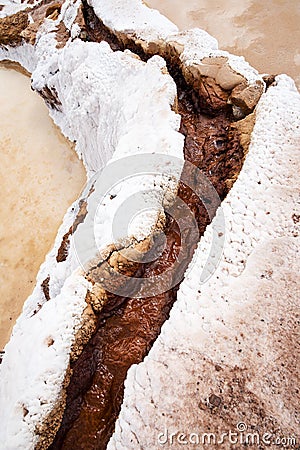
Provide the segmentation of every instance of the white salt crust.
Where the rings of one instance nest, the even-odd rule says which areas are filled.
[[[1,7],[3,4],[3,8],[0,12],[0,18],[3,18],[24,10],[28,8],[33,9],[38,5],[42,4],[42,0],[35,0],[30,3],[26,1],[16,0],[10,1],[12,0],[1,0]],[[62,17],[65,24],[68,29],[71,29],[70,26],[73,23],[76,16],[78,7],[80,3],[79,0],[66,0],[63,4],[61,10]]]
[[[14,1],[8,0],[1,0],[1,5],[3,5],[3,7],[1,11],[0,12],[0,18],[2,18],[16,13],[25,9],[29,6],[27,2],[21,2],[21,0]],[[41,2],[40,1],[40,0],[34,3],[35,5]],[[30,7],[32,6],[31,4]]]
[[[259,101],[256,111],[256,120],[247,157],[239,177],[222,205],[226,223],[224,250],[219,265],[204,285],[199,281],[211,244],[212,228],[216,219],[208,228],[200,242],[178,292],[178,298],[160,335],[144,362],[129,369],[126,380],[124,400],[115,431],[108,446],[109,450],[145,448],[150,449],[158,448],[158,437],[160,432],[215,432],[219,425],[216,417],[214,428],[207,429],[211,418],[199,409],[199,401],[207,399],[218,387],[213,374],[215,365],[232,371],[240,369],[248,374],[247,389],[261,401],[270,416],[275,418],[281,427],[292,435],[297,434],[298,426],[294,412],[297,402],[291,391],[287,391],[286,376],[292,380],[298,353],[295,345],[300,284],[297,276],[300,268],[298,255],[300,250],[299,223],[293,219],[300,214],[299,190],[298,186],[300,141],[300,96],[292,80],[284,75],[276,77],[276,85],[269,88]],[[223,431],[229,431],[227,423],[223,422]],[[242,420],[242,411],[237,410]]]
[[[19,63],[31,74],[35,69],[37,64],[37,60],[35,54],[34,46],[30,44],[24,43],[20,46],[16,47],[10,47],[0,46],[0,61],[7,60]]]
[[[160,39],[166,39],[168,35],[178,31],[178,27],[156,10],[148,8],[141,0],[114,0],[110,1],[96,0],[89,0],[88,2],[90,6],[92,6],[96,14],[103,22],[106,26],[113,30],[119,31],[132,32],[138,37],[146,41],[156,41]]]

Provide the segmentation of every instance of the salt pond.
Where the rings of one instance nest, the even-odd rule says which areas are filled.
[[[59,226],[68,207],[78,196],[86,180],[84,168],[71,145],[62,135],[50,118],[43,100],[30,89],[30,79],[17,71],[0,67],[0,154],[1,158],[0,171],[1,204],[0,215],[0,351],[9,338],[13,324],[20,313],[24,302],[34,287],[36,274],[47,253],[53,244]]]

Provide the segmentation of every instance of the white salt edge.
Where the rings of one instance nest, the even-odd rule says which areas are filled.
[[[164,39],[171,33],[178,31],[177,26],[156,10],[148,8],[141,0],[115,0],[107,2],[95,0],[89,0],[88,4],[93,7],[94,11],[107,27],[117,31],[124,31],[128,32],[132,31],[138,37],[145,40],[155,40]]]
[[[28,6],[28,2],[22,3],[21,0],[16,1],[6,0],[1,0],[1,5],[3,5],[3,7],[1,11],[0,12],[0,18],[3,18],[10,15],[14,14],[27,8]]]

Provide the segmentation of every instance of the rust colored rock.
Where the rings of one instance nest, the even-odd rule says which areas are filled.
[[[183,66],[178,58],[170,56],[168,62],[171,65],[175,65],[181,67],[182,75],[189,86],[192,86],[197,94],[197,103],[202,112],[215,115],[221,111],[229,110],[228,99],[231,91],[227,91],[220,86],[213,77],[214,73],[212,69],[216,69],[215,75],[218,69],[218,65],[211,65],[210,70],[206,73],[210,73],[212,75],[206,76],[201,73],[201,70],[204,71],[204,66],[196,65],[187,67]]]
[[[62,262],[66,260],[68,255],[68,251],[70,243],[69,239],[72,234],[77,228],[79,224],[83,222],[87,214],[87,203],[85,199],[82,199],[79,203],[79,210],[73,224],[68,231],[63,237],[62,241],[57,253],[56,260],[58,262]]]
[[[246,115],[252,112],[257,104],[260,98],[264,91],[264,86],[262,82],[257,82],[254,84],[249,86],[246,84],[242,83],[235,87],[232,91],[230,98],[230,102],[237,107],[241,109],[245,116]]]
[[[46,17],[50,19],[55,20],[57,19],[59,14],[61,10],[61,4],[59,3],[54,3],[49,6],[46,11],[45,16]]]
[[[275,75],[268,74],[263,76],[263,79],[266,84],[266,86],[267,88],[271,86],[275,81],[275,79],[276,75]]]
[[[9,69],[12,69],[30,78],[31,76],[31,75],[22,65],[17,62],[9,60],[2,60],[0,63],[0,67],[5,67]]]
[[[251,136],[255,122],[255,113],[253,112],[247,116],[243,119],[233,123],[232,126],[234,128],[238,131],[240,139],[241,146],[243,147],[244,153],[246,155],[248,151],[251,139]]]
[[[70,242],[69,240],[72,233],[72,226],[68,231],[63,237],[62,241],[57,253],[56,260],[59,263],[64,261],[67,259]]]
[[[81,326],[76,334],[74,342],[72,347],[70,359],[71,363],[74,363],[78,358],[82,352],[84,346],[88,343],[92,336],[96,327],[97,319],[96,315],[95,315],[91,306],[89,303],[88,298],[86,298],[87,306],[84,311],[81,318],[82,322],[82,326]]]
[[[69,39],[70,37],[70,32],[65,25],[63,21],[59,23],[58,27],[57,25],[56,39],[57,41],[56,48],[60,49],[64,47]]]
[[[49,301],[50,299],[49,288],[50,276],[49,276],[45,278],[41,285],[44,295],[46,300]]]
[[[62,4],[54,1],[52,2],[44,2],[44,1],[35,7],[25,11],[30,12],[30,14],[33,22],[30,24],[28,20],[25,25],[20,31],[20,40],[18,43],[23,39],[24,40],[34,46],[36,40],[36,36],[39,29],[43,23],[46,18],[54,21],[58,19],[61,9]],[[56,48],[60,48],[64,47],[70,36],[70,31],[66,27],[62,20],[57,26],[56,39],[58,43]],[[9,45],[13,45],[11,39],[9,41]],[[1,38],[0,41],[1,44]]]
[[[83,222],[87,214],[87,203],[86,199],[82,199],[79,203],[79,210],[75,219],[73,226],[73,232],[77,229],[78,225]]]
[[[21,43],[23,38],[21,34],[22,31],[25,30],[29,23],[28,15],[26,11],[21,11],[17,13],[0,19],[0,45],[6,45],[15,46]]]
[[[227,101],[229,96],[228,92],[227,92],[220,87],[213,78],[207,77],[202,77],[199,84],[198,91],[201,103],[199,104],[211,113],[218,112],[216,111],[224,110],[228,108]],[[198,88],[194,85],[195,89]]]
[[[76,14],[75,22],[80,28],[82,30],[86,31],[86,26],[84,18],[83,9],[82,3],[78,9],[77,16]]]
[[[94,265],[87,271],[86,278],[92,283],[93,287],[88,293],[88,303],[90,303],[95,313],[99,314],[108,303],[109,309],[113,309],[118,305],[120,298],[112,293],[118,288],[123,288],[125,285],[129,292],[132,292],[132,288],[131,277],[136,276],[139,272],[142,260],[152,246],[152,240],[148,238],[132,247],[116,250],[113,245],[104,250],[103,254],[107,253],[105,260],[101,263],[96,260]],[[108,251],[111,247],[111,252]]]
[[[248,152],[251,139],[251,136],[255,122],[255,113],[253,112],[247,116],[243,119],[232,123],[231,125],[231,129],[236,131],[239,137],[240,144],[243,149],[244,155],[243,162]],[[226,183],[228,190],[230,190],[237,178],[238,174],[239,173],[235,172],[232,177],[228,177]]]
[[[220,406],[222,401],[220,397],[214,394],[211,394],[208,400],[209,400],[209,404],[211,407],[216,408]]]
[[[48,106],[52,109],[59,111],[61,110],[61,102],[58,96],[56,89],[52,87],[45,86],[42,90],[38,92],[45,101]]]
[[[124,45],[112,32],[109,28],[104,25],[102,21],[98,18],[94,11],[92,7],[87,4],[86,0],[83,0],[82,5],[82,11],[86,28],[84,31],[86,35],[84,40],[89,40],[95,42],[99,42],[104,41],[108,42],[113,51],[120,50],[124,50]]]

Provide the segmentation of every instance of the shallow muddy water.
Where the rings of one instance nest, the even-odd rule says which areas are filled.
[[[247,61],[262,73],[286,73],[295,79],[299,90],[300,88],[300,0],[268,0],[264,1],[254,0],[245,0],[241,1],[231,0],[145,0],[149,6],[157,9],[175,23],[181,29],[186,29],[194,27],[200,27],[218,39],[220,48],[245,57]]]
[[[20,313],[24,302],[33,289],[37,272],[47,253],[53,244],[59,226],[68,207],[78,196],[85,182],[85,171],[70,143],[62,135],[49,117],[47,108],[41,98],[30,89],[30,79],[15,70],[9,70],[0,66],[0,153],[1,157],[0,172],[1,203],[0,216],[0,351],[9,338],[13,324]]]

